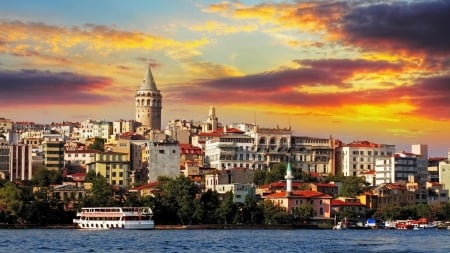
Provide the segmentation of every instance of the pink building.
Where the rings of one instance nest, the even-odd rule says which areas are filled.
[[[300,190],[292,191],[289,195],[287,191],[283,191],[277,192],[273,194],[265,196],[264,199],[270,200],[274,204],[284,208],[288,213],[292,213],[293,209],[299,206],[308,204],[313,206],[314,210],[314,218],[331,218],[331,204],[332,196],[316,191]]]
[[[332,196],[325,194],[321,192],[308,190],[300,190],[292,191],[292,181],[293,177],[292,172],[291,165],[292,164],[288,163],[287,171],[285,176],[286,182],[286,191],[281,191],[265,196],[264,199],[271,201],[275,205],[282,207],[287,211],[285,212],[291,213],[296,208],[303,205],[311,205],[314,209],[314,218],[331,218],[331,204]]]

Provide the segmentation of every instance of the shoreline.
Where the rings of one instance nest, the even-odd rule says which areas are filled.
[[[273,225],[251,224],[204,224],[200,225],[155,225],[155,230],[197,230],[206,229],[215,230],[238,229],[280,229],[278,230],[287,229],[332,229],[327,227],[320,227],[316,225],[299,225],[283,224]],[[48,225],[26,224],[0,224],[0,229],[80,229],[74,224],[62,224]]]

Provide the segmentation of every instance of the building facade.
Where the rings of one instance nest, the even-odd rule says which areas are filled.
[[[375,162],[377,158],[394,155],[395,151],[395,145],[379,144],[373,143],[366,141],[355,141],[355,142],[345,145],[341,148],[342,160],[342,171],[344,176],[361,176],[365,172],[370,171],[375,169]]]
[[[44,164],[47,169],[52,170],[62,171],[63,167],[65,166],[64,161],[64,148],[65,142],[64,135],[58,134],[44,134],[43,138],[42,147],[44,160]]]
[[[129,155],[124,153],[112,152],[100,152],[95,154],[94,160],[86,165],[87,171],[93,171],[97,174],[104,176],[109,184],[113,185],[126,187],[130,185],[130,164]]]

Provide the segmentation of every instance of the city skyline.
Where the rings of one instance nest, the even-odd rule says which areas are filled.
[[[85,120],[89,118],[111,120],[134,119],[135,107],[134,96],[144,77],[149,56],[156,84],[162,95],[162,128],[169,120],[180,119],[201,121],[206,119],[209,105],[215,106],[220,123],[255,123],[263,127],[291,127],[295,134],[322,137],[332,136],[345,142],[360,140],[396,145],[398,151],[410,151],[412,144],[428,144],[430,155],[446,157],[450,144],[448,132],[450,128],[450,38],[447,25],[450,21],[450,1],[207,1],[181,0],[168,2],[138,0],[128,3],[119,0],[77,1],[39,1],[7,0],[0,2],[0,116],[17,121],[32,121],[43,123]]]

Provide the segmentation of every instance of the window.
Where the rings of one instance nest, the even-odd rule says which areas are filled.
[[[159,152],[160,154],[164,154],[164,150],[159,150]]]

